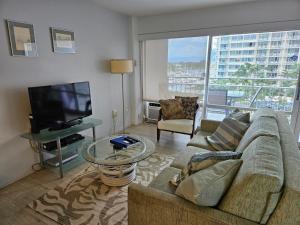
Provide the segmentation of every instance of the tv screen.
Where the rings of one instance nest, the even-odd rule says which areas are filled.
[[[92,114],[91,100],[89,82],[79,82],[77,83],[73,83],[57,85],[53,85],[37,87],[32,87],[28,88],[29,96],[31,105],[32,115],[35,121],[37,122],[40,129],[50,127],[61,124],[65,124],[78,119],[88,116]]]

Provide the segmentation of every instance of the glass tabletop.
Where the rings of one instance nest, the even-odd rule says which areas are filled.
[[[91,118],[84,118],[80,124],[73,126],[72,127],[60,130],[50,131],[47,129],[41,130],[40,133],[25,133],[20,136],[22,137],[30,140],[37,141],[40,143],[46,143],[52,141],[56,141],[58,137],[63,138],[73,134],[78,133],[87,129],[89,129],[97,126],[102,124],[102,120]]]
[[[154,143],[150,140],[144,137],[136,135],[130,135],[132,134],[126,135],[140,141],[136,143],[120,150],[114,149],[113,144],[110,143],[110,140],[120,136],[113,136],[104,138],[97,140],[91,144],[83,146],[81,151],[84,159],[92,163],[103,165],[108,165],[112,166],[119,165],[123,165],[137,162],[142,160],[150,156],[154,152],[155,148]]]

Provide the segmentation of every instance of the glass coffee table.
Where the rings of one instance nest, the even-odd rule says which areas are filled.
[[[136,135],[126,135],[140,141],[126,148],[120,149],[115,149],[113,144],[109,143],[111,139],[119,136],[113,136],[104,138],[97,140],[91,144],[82,147],[82,155],[85,160],[95,165],[99,168],[101,178],[103,183],[109,186],[123,186],[128,184],[135,179],[136,173],[136,166],[138,162],[148,157],[153,153],[154,153],[155,147],[154,143],[150,140],[144,137]]]

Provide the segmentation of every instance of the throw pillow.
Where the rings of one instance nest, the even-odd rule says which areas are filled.
[[[161,100],[159,101],[162,111],[162,116],[164,120],[179,119],[184,119],[185,117],[185,116],[181,102],[175,99],[171,99],[167,100]]]
[[[244,123],[232,118],[228,117],[223,120],[217,129],[211,136],[207,136],[206,138],[209,144],[215,149],[219,151],[225,150],[234,151],[238,145],[241,139],[246,131],[248,127],[248,124]]]
[[[245,113],[241,112],[239,109],[235,109],[233,112],[228,115],[228,117],[230,117],[242,122],[246,123],[250,123],[250,114],[249,112]]]
[[[222,161],[218,163],[203,170],[198,171],[185,179],[181,182],[176,190],[175,194],[188,200],[200,206],[216,206],[219,202],[223,195],[227,190],[230,186],[242,162],[241,158],[236,160],[230,160]]]
[[[187,167],[184,170],[184,175],[185,173],[188,177],[189,176],[200,170],[204,169],[217,163],[217,162],[226,160],[231,159],[240,159],[242,155],[242,153],[237,152],[223,151],[219,151],[217,152],[202,153],[197,153],[193,155],[188,163]]]
[[[222,161],[230,159],[240,159],[242,155],[243,154],[238,152],[222,151],[216,151],[218,152],[198,153],[194,154],[191,158],[187,165],[184,169],[182,169],[181,173],[175,175],[170,181],[171,185],[178,186],[184,179],[200,170],[205,169],[221,161]]]
[[[187,97],[175,96],[175,99],[180,101],[183,107],[183,110],[185,115],[185,119],[188,119],[193,120],[194,118],[195,113],[195,109],[197,104],[198,97]]]

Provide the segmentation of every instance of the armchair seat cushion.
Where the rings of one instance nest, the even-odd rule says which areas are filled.
[[[185,119],[176,119],[172,120],[160,120],[158,123],[158,129],[162,130],[166,130],[176,132],[190,134],[192,134],[193,130],[193,120]]]

